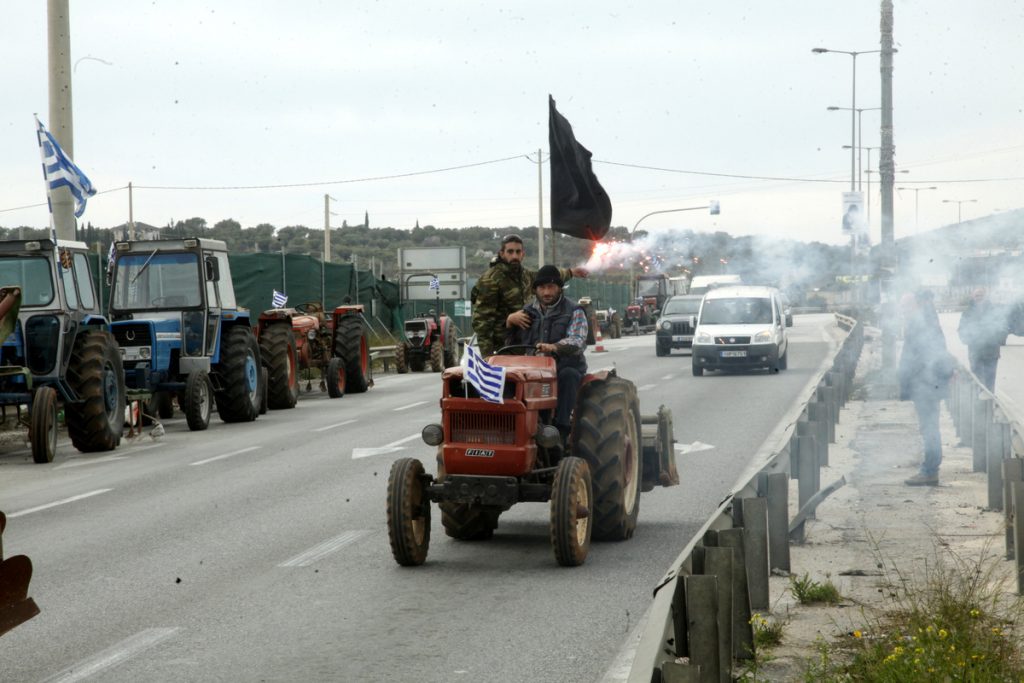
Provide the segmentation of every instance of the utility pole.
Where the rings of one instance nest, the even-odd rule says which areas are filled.
[[[128,234],[128,238],[131,242],[135,240],[135,226],[133,214],[133,183],[130,181],[128,185],[129,209]]]
[[[893,31],[894,21],[892,0],[881,0],[880,39],[881,111],[880,189],[881,193],[881,265],[886,277],[890,277],[896,266],[893,205],[894,173],[893,109],[892,103],[893,57]],[[896,320],[883,321],[882,358],[883,368],[891,370],[895,366],[896,346]],[[890,318],[895,318],[895,302],[891,300],[893,293],[887,292],[888,296],[883,296],[883,301],[887,300]],[[880,283],[880,292],[887,288],[888,283]]]
[[[538,170],[538,209],[539,213],[538,218],[538,269],[545,265],[544,229],[543,210],[542,170],[542,149],[538,149],[538,160],[537,164]]]
[[[323,263],[330,262],[331,256],[330,233],[330,195],[326,194],[324,196],[324,242]]]
[[[49,113],[48,128],[69,158],[74,159],[70,43],[69,0],[47,0],[48,29]],[[58,239],[74,240],[75,235],[75,221],[72,195],[67,187],[60,187],[50,192],[52,219]]]

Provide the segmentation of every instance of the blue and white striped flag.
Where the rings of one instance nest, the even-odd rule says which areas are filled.
[[[463,358],[464,377],[477,391],[481,398],[493,403],[503,403],[502,393],[504,389],[506,374],[506,368],[488,364],[482,357],[474,344],[475,338],[466,346]]]
[[[274,289],[272,297],[272,306],[275,308],[281,308],[285,307],[288,299],[287,295]]]
[[[65,153],[52,135],[37,118],[37,137],[40,147],[45,181],[47,185],[48,197],[51,192],[61,187],[67,187],[75,200],[74,217],[81,217],[85,210],[87,198],[96,194],[96,190],[88,178]]]
[[[429,283],[429,289],[435,291],[439,291],[440,287],[440,282],[438,276],[433,276]]]

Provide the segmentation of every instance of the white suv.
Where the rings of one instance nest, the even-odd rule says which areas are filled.
[[[692,350],[692,371],[694,376],[701,376],[705,369],[766,368],[770,371],[786,370],[788,348],[785,315],[779,290],[772,287],[754,286],[727,286],[711,290],[704,297],[697,319]]]

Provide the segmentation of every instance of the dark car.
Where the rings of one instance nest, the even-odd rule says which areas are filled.
[[[677,295],[669,299],[666,303],[657,322],[656,329],[656,356],[668,356],[672,349],[688,349],[692,347],[694,333],[692,323],[699,310],[702,297],[701,295]]]

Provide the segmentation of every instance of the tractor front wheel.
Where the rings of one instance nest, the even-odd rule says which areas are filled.
[[[346,372],[342,360],[338,357],[330,358],[326,371],[326,385],[328,394],[331,399],[344,397],[346,384]]]
[[[268,370],[269,380],[267,391],[269,409],[293,409],[298,399],[299,391],[296,345],[294,333],[290,325],[285,322],[278,322],[269,325],[262,330],[259,340],[260,354],[263,365]]]
[[[424,478],[424,469],[421,461],[411,458],[404,458],[393,462],[388,481],[387,510],[387,522],[389,538],[392,553],[397,563],[403,566],[417,566],[423,564],[426,558],[429,546],[431,517],[429,500],[426,496]]]
[[[216,369],[221,378],[220,386],[224,387],[213,395],[221,418],[225,423],[254,421],[259,414],[260,391],[259,370],[261,366],[259,346],[250,328],[246,325],[234,325],[224,330],[221,351],[221,360]]]
[[[589,551],[591,536],[591,513],[592,485],[589,467],[585,461],[580,458],[570,456],[562,459],[557,466],[551,493],[550,514],[550,528],[551,542],[557,562],[562,566],[580,566],[585,560]]]
[[[208,429],[211,412],[212,387],[207,372],[198,370],[189,374],[186,380],[183,409],[188,427],[192,431],[202,431]]]
[[[396,372],[399,374],[403,374],[407,373],[409,369],[407,361],[406,350],[405,344],[398,344],[395,348],[395,362]]]
[[[369,356],[369,344],[367,332],[361,315],[351,313],[344,316],[336,322],[333,355],[341,358],[346,374],[346,392],[351,393],[364,393],[372,384]]]
[[[75,447],[82,452],[111,451],[120,444],[124,421],[123,411],[126,404],[123,366],[116,342],[109,332],[96,329],[87,329],[79,334],[75,340],[67,372],[67,382],[80,400],[65,404],[65,419],[69,435]]]
[[[431,371],[436,373],[445,370],[444,357],[444,350],[439,340],[432,340],[429,354],[430,360]]]
[[[30,416],[30,428],[29,432],[32,454],[34,462],[41,464],[52,462],[55,454],[57,439],[57,395],[55,389],[48,386],[36,388],[33,394]]]

